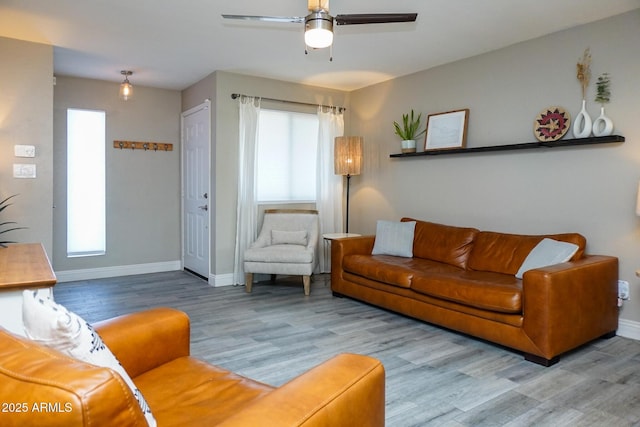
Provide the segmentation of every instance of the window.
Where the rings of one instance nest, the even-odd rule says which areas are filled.
[[[105,177],[105,111],[67,109],[67,256],[72,257],[80,256],[103,255],[106,250]]]
[[[270,110],[260,110],[259,119],[257,157],[257,197],[259,202],[311,202],[316,200],[316,161],[317,157],[318,119],[315,114],[289,112]]]

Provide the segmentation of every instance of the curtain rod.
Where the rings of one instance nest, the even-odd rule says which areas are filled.
[[[331,106],[320,104],[315,104],[302,102],[285,100],[265,97],[256,97],[263,100],[277,102],[293,104],[299,105],[319,107],[318,106],[325,108],[337,108],[341,112],[346,111],[346,107],[335,106]],[[244,96],[249,96],[247,95],[236,93],[231,94],[231,98],[235,100],[239,97]]]

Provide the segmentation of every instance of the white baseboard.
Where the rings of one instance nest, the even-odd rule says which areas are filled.
[[[619,337],[620,336],[636,340],[640,340],[640,322],[623,319],[619,319],[618,329],[616,333]]]
[[[55,272],[58,283],[71,281],[86,280],[132,275],[172,271],[180,270],[182,268],[181,261],[173,261],[153,263],[129,265],[108,267],[88,269],[59,271]]]
[[[229,286],[235,285],[234,274],[232,273],[227,273],[229,274],[211,275],[209,277],[209,284],[214,287]]]

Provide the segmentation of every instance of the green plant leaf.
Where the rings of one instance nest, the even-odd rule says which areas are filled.
[[[0,202],[0,212],[2,211],[9,206],[12,206],[10,205],[12,204],[7,202],[12,198],[17,196],[17,194],[15,194],[8,197],[1,201]]]
[[[9,200],[18,195],[16,194],[3,199],[0,203],[0,212],[1,212],[8,207],[12,205]],[[0,229],[0,234],[2,234],[17,230],[26,229],[26,227],[11,227],[4,229]],[[0,223],[0,228],[13,225],[14,224],[18,224],[14,221],[5,221]],[[0,241],[0,247],[6,247],[6,244],[12,243],[16,243],[15,241]]]
[[[393,121],[395,132],[398,136],[404,140],[414,140],[425,132],[426,132],[426,128],[419,132],[421,121],[421,117],[422,113],[419,113],[416,118],[413,108],[409,113],[403,114],[402,119],[402,126],[397,122]]]
[[[611,95],[610,86],[610,79],[608,73],[604,73],[598,77],[596,84],[596,94],[595,101],[603,105],[606,103],[610,102]]]

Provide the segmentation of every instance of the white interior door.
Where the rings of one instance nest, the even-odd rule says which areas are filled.
[[[209,254],[210,238],[210,191],[209,187],[210,173],[210,101],[206,102],[192,109],[182,113],[182,185],[183,251],[183,264],[184,268],[208,279],[210,260]]]

